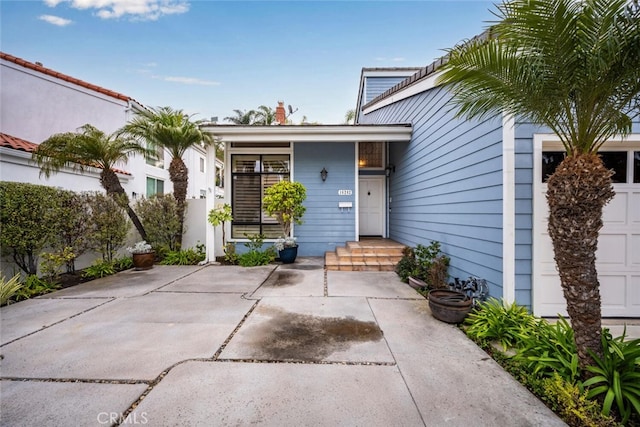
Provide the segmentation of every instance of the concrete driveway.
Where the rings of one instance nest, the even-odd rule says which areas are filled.
[[[321,258],[299,258],[294,265],[247,268],[231,266],[184,267],[159,265],[148,271],[130,271],[1,308],[1,426],[86,426],[115,425],[188,426],[551,426],[565,424],[456,328],[431,318],[427,301],[391,273],[365,272],[325,272]]]

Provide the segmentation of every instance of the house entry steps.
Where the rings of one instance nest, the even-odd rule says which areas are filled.
[[[358,241],[348,241],[344,247],[337,247],[335,251],[330,251],[325,253],[325,269],[332,271],[394,271],[395,267],[402,257],[405,246],[399,243],[389,239],[375,238],[369,238]]]

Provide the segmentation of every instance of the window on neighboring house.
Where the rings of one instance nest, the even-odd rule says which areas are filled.
[[[147,187],[146,196],[147,198],[157,194],[158,195],[164,195],[164,180],[148,177],[146,179]]]
[[[288,154],[255,155],[236,154],[231,156],[232,168],[232,198],[233,220],[231,224],[231,233],[233,238],[245,238],[245,234],[249,235],[262,234],[267,238],[276,238],[282,234],[280,226],[274,218],[267,215],[262,209],[262,199],[267,188],[280,181],[290,179],[290,158]]]
[[[358,145],[358,149],[359,155],[358,164],[359,168],[384,168],[383,161],[384,163],[383,152],[383,142],[359,142]]]
[[[200,197],[201,199],[205,199],[206,197],[206,190],[202,189],[200,191]]]
[[[145,156],[146,162],[148,164],[160,168],[164,168],[164,149],[160,147],[158,148],[154,149],[155,154],[149,156],[149,155]],[[153,150],[153,146],[148,144],[146,147]]]
[[[205,171],[205,159],[201,157],[200,158],[200,172],[204,173]]]

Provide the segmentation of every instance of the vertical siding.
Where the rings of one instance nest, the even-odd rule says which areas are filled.
[[[396,165],[396,172],[390,176],[390,237],[407,245],[428,244],[433,240],[441,241],[444,252],[451,257],[450,276],[464,278],[471,276],[483,277],[489,282],[491,295],[502,297],[502,121],[499,115],[483,121],[468,121],[455,119],[453,108],[448,102],[450,96],[442,88],[435,88],[362,116],[360,122],[384,124],[409,122],[413,124],[413,134],[411,143],[390,144],[390,162]]]
[[[355,148],[353,143],[305,143],[294,144],[294,179],[302,183],[307,188],[306,212],[303,218],[304,224],[295,227],[295,235],[300,243],[299,256],[323,256],[325,251],[332,251],[337,246],[354,239],[355,233]],[[338,201],[353,202],[353,208],[348,212],[338,209]],[[352,196],[338,196],[338,189],[352,190]],[[320,172],[323,167],[327,169],[329,175],[324,183],[320,177]]]

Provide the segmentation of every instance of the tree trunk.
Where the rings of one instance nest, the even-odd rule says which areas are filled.
[[[178,213],[180,225],[179,229],[179,233],[176,239],[178,249],[181,249],[184,227],[184,221],[188,183],[188,169],[181,158],[175,157],[171,160],[169,171],[171,180],[173,184],[173,193],[177,203]]]
[[[598,235],[602,225],[602,209],[614,196],[611,180],[612,172],[605,168],[599,156],[595,154],[581,154],[565,158],[548,181],[547,199],[550,210],[548,229],[553,245],[556,263],[577,347],[580,365],[584,372],[586,366],[594,363],[587,350],[592,350],[596,355],[601,355],[601,303],[597,273],[595,265]]]
[[[130,206],[128,196],[122,186],[115,172],[110,169],[103,169],[100,178],[101,185],[105,188],[107,195],[113,198],[119,205],[125,209],[134,226],[143,240],[147,241],[147,236],[143,226],[137,215]]]

